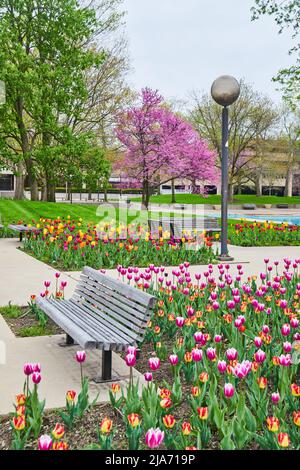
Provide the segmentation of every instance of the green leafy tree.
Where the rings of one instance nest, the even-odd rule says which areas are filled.
[[[287,99],[295,106],[300,98],[300,88],[299,84],[300,74],[300,44],[299,40],[300,22],[300,0],[285,0],[281,1],[277,0],[255,0],[255,4],[252,8],[252,19],[256,20],[263,15],[269,15],[274,17],[275,21],[278,26],[280,35],[285,29],[290,29],[292,32],[292,37],[295,41],[295,44],[289,52],[291,54],[295,54],[296,58],[296,63],[291,67],[280,70],[277,76],[274,80],[280,83],[283,88],[285,98]]]

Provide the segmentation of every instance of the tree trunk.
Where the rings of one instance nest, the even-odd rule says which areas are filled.
[[[284,192],[284,196],[288,197],[292,197],[293,181],[293,170],[290,168],[288,168],[286,176],[286,180]]]
[[[105,186],[104,191],[104,201],[107,202],[108,202],[108,198],[107,189]]]
[[[232,183],[229,183],[228,186],[228,202],[231,203],[233,202],[233,193],[234,187]]]
[[[52,183],[48,184],[47,182],[47,202],[56,202],[56,188],[54,184]]]
[[[142,204],[148,211],[150,197],[149,184],[148,180],[143,180],[143,189],[142,200]]]
[[[45,179],[43,179],[41,187],[41,201],[47,201],[47,184]]]
[[[88,200],[92,200],[92,194],[91,190],[89,190],[88,195]]]
[[[172,195],[171,199],[171,203],[174,204],[176,203],[175,188],[175,182],[173,178],[171,181]]]
[[[22,162],[18,162],[17,169],[18,173],[16,176],[15,180],[15,184],[14,199],[17,200],[21,200],[25,199],[24,185],[25,179],[24,170]]]
[[[262,196],[262,176],[263,175],[259,174],[256,179],[255,183],[256,191],[256,196],[258,197]]]

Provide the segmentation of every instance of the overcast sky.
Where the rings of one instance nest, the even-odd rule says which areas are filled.
[[[274,21],[268,16],[252,23],[250,9],[255,0],[124,0],[124,6],[127,11],[126,28],[133,70],[130,79],[132,85],[138,89],[147,86],[158,89],[167,98],[188,99],[191,90],[209,91],[211,84],[216,77],[223,74],[230,74],[238,78],[244,78],[258,90],[267,94],[278,103],[282,95],[276,90],[277,86],[271,80],[280,68],[291,65],[295,59],[287,54],[292,44],[291,36],[287,33],[279,35]]]

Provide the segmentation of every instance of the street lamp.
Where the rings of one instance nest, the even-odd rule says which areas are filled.
[[[222,200],[221,205],[221,252],[218,258],[222,261],[230,261],[234,259],[228,255],[227,239],[228,237],[228,107],[236,101],[240,94],[240,86],[237,80],[231,76],[225,75],[216,79],[213,83],[211,89],[211,95],[215,102],[223,107],[222,114],[222,145],[221,168],[222,177],[221,196]]]

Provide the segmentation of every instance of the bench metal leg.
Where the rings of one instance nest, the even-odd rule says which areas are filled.
[[[66,335],[66,345],[73,345],[74,343],[74,339],[70,336],[67,334]]]
[[[102,379],[103,381],[107,380],[111,380],[112,376],[112,351],[104,351],[103,349],[102,354]]]
[[[19,239],[20,242],[22,242],[23,238],[23,232],[20,232]]]

